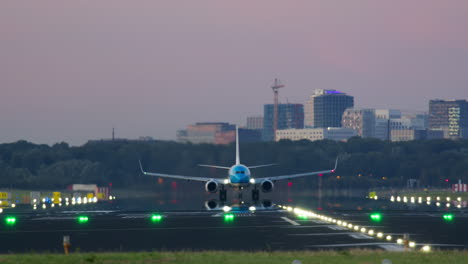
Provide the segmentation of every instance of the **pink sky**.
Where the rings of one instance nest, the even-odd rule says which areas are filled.
[[[262,114],[263,104],[273,102],[269,86],[277,76],[288,86],[280,92],[281,101],[303,103],[315,88],[337,89],[355,96],[356,106],[426,110],[429,99],[468,99],[468,0],[435,1],[430,0],[354,1],[323,0],[285,1],[262,0],[248,1],[172,1],[123,1],[111,0],[89,1],[27,1],[7,0],[0,3],[0,142],[11,142],[21,139],[48,144],[63,141],[76,145],[91,139],[109,137],[114,125],[119,137],[151,136],[158,139],[174,139],[176,130],[198,121],[223,121],[244,124],[246,116]]]

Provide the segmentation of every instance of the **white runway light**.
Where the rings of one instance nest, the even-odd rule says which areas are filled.
[[[423,252],[430,252],[431,250],[430,246],[428,245],[423,246],[421,249]]]

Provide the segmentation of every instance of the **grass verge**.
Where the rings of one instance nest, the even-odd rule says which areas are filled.
[[[26,264],[33,263],[46,263],[50,264],[61,263],[118,263],[126,264],[131,263],[193,263],[197,264],[216,263],[238,264],[249,263],[288,264],[297,259],[303,263],[326,264],[352,263],[361,264],[380,264],[385,259],[389,259],[392,263],[405,264],[460,263],[467,263],[468,255],[468,251],[437,251],[428,253],[416,252],[394,252],[363,250],[352,250],[350,251],[302,251],[280,252],[253,252],[231,251],[212,251],[192,252],[188,251],[172,252],[150,252],[128,253],[84,253],[66,255],[52,254],[16,254],[0,255],[0,263],[10,264],[11,263],[22,263]]]

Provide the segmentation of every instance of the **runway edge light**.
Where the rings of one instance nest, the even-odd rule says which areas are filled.
[[[79,216],[77,219],[78,223],[83,224],[88,222],[89,220],[88,216]]]
[[[380,222],[382,219],[382,214],[380,213],[371,213],[370,215],[370,219],[375,222]]]
[[[16,223],[16,217],[10,216],[5,218],[5,223],[10,226],[15,225]]]
[[[452,214],[444,214],[443,217],[444,220],[447,221],[453,221],[454,217],[454,215]]]
[[[151,217],[151,221],[154,222],[160,222],[162,219],[162,215],[158,214],[152,214]]]

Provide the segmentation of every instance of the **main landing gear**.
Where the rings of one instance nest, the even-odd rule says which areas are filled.
[[[219,198],[221,202],[225,202],[227,199],[227,192],[223,187],[220,191],[219,189],[219,197],[221,198]]]
[[[252,190],[252,200],[254,201],[258,201],[259,199],[259,195],[260,197],[259,192],[259,190],[255,188]]]

